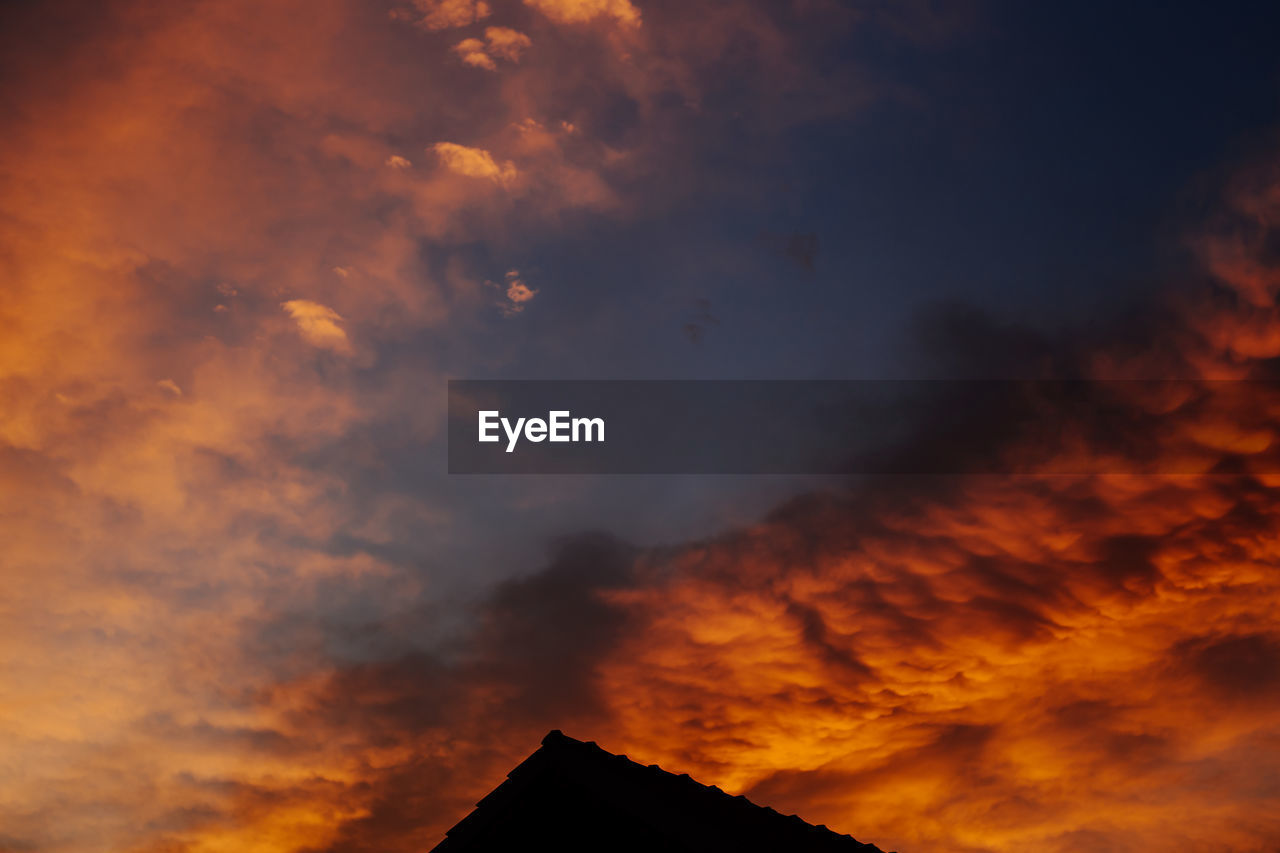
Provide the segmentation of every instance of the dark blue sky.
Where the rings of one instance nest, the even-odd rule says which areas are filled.
[[[541,235],[520,247],[525,268],[553,283],[519,329],[493,324],[511,358],[501,376],[720,377],[898,376],[928,369],[913,353],[912,317],[938,303],[965,302],[1001,318],[1054,329],[1092,323],[1193,271],[1182,233],[1213,202],[1210,173],[1248,150],[1280,117],[1280,66],[1275,57],[1280,14],[1268,4],[1083,4],[995,3],[977,5],[936,38],[908,37],[870,26],[856,30],[819,61],[832,69],[854,69],[874,96],[865,105],[772,132],[752,127],[751,115],[721,120],[696,158],[704,186],[645,217],[578,222],[554,236]],[[789,260],[784,249],[792,234],[815,235],[818,247],[812,272]],[[713,318],[695,346],[682,328],[702,312],[697,300],[706,299]]]

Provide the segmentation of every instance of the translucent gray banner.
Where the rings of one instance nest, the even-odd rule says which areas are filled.
[[[1280,472],[1280,456],[1269,437],[1280,405],[1280,382],[1264,381],[1130,380],[1120,381],[570,381],[453,380],[449,382],[448,471],[457,474],[930,474],[1009,473],[1068,474],[1127,473],[1172,474]]]

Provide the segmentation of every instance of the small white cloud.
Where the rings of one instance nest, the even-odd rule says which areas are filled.
[[[488,179],[498,183],[507,184],[519,175],[512,161],[506,161],[500,165],[487,150],[465,146],[448,142],[439,142],[432,147],[443,165],[451,171],[464,176]]]
[[[280,304],[296,323],[304,339],[318,347],[342,353],[350,353],[350,343],[346,333],[340,325],[343,319],[337,312],[328,307],[310,300],[295,299]]]
[[[156,383],[157,387],[173,396],[178,397],[183,396],[182,389],[171,379],[168,378],[160,380]]]
[[[409,168],[413,165],[408,159],[402,156],[392,154],[385,160],[385,165],[395,169],[401,170]]]

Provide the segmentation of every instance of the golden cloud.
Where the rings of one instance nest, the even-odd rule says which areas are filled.
[[[412,6],[396,10],[396,16],[410,20],[424,29],[434,31],[463,27],[487,18],[490,14],[490,5],[482,0],[412,0]]]
[[[640,13],[629,0],[524,0],[525,5],[538,10],[552,20],[564,24],[577,24],[590,22],[601,18],[609,19],[622,26],[630,28],[639,27],[641,22]]]
[[[518,62],[525,50],[531,46],[532,42],[528,36],[516,30],[502,27],[488,27],[485,31],[485,38],[488,44],[488,48],[491,53],[511,62]]]
[[[487,179],[496,183],[505,184],[515,180],[519,173],[511,161],[506,161],[500,165],[487,150],[446,142],[438,142],[432,147],[445,167],[454,173],[468,177]]]
[[[453,47],[453,51],[467,64],[488,70],[496,70],[497,66],[493,59],[486,52],[486,46],[484,41],[474,38],[469,38],[460,42]]]
[[[344,329],[339,325],[343,318],[334,310],[318,303],[303,299],[295,299],[282,303],[282,307],[296,323],[304,338],[317,347],[323,348],[345,353],[350,352],[350,343]]]
[[[498,27],[490,27],[485,30],[485,40],[474,38],[465,39],[454,46],[453,50],[466,64],[492,71],[497,68],[494,56],[513,63],[518,62],[522,54],[532,43],[529,37],[513,29]]]

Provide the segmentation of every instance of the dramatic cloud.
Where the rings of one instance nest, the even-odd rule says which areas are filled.
[[[395,732],[410,756],[377,776],[374,810],[348,827],[332,850],[396,849],[400,838],[460,814],[532,746],[549,721],[645,762],[656,762],[894,849],[940,851],[1077,850],[1082,844],[1109,849],[1268,849],[1280,836],[1277,744],[1280,740],[1280,636],[1272,616],[1280,591],[1273,569],[1280,510],[1268,441],[1235,440],[1222,428],[1280,410],[1276,386],[1207,381],[1171,397],[1137,385],[1117,403],[1134,421],[1152,425],[1151,446],[1203,473],[991,476],[890,480],[795,500],[755,526],[681,548],[647,553],[596,544],[567,553],[534,579],[505,587],[481,607],[476,631],[458,661],[407,672],[400,666],[353,669],[305,700],[291,687],[288,702],[314,709],[307,723],[322,731]],[[1158,336],[1071,354],[1084,371],[1109,380],[1159,371],[1208,380],[1267,376],[1267,362],[1240,358],[1232,330],[1273,315],[1276,287],[1248,274],[1254,298],[1237,302],[1232,281],[1179,314]],[[1232,202],[1245,228],[1275,232],[1280,215],[1266,187]],[[1067,420],[1057,452],[1069,455],[1114,453],[1106,436],[1091,438]],[[334,694],[379,697],[357,715],[329,713]],[[1266,239],[1256,238],[1242,250],[1252,270],[1267,276]],[[1003,452],[1017,460],[1042,436],[1007,437]],[[424,790],[449,791],[457,806],[427,801]],[[428,708],[430,714],[401,719],[398,708]],[[1157,346],[1157,339],[1181,341],[1175,353]]]
[[[464,705],[519,669],[500,660],[516,644],[498,640],[461,667],[448,646],[476,628],[447,602],[439,556],[461,529],[498,539],[421,465],[438,448],[439,396],[427,393],[484,341],[501,345],[511,326],[484,334],[494,301],[485,286],[582,211],[621,218],[697,191],[694,180],[652,182],[653,175],[694,174],[699,135],[684,128],[667,92],[678,79],[682,98],[718,84],[687,42],[630,45],[629,60],[592,42],[590,28],[543,26],[534,51],[506,19],[485,32],[485,53],[504,62],[502,83],[459,67],[450,30],[498,13],[478,2],[421,2],[396,8],[350,0],[173,4],[126,0],[93,6],[60,0],[3,7],[5,134],[0,139],[0,258],[5,284],[0,326],[0,533],[6,588],[0,608],[0,823],[4,847],[60,853],[98,847],[131,852],[323,849],[400,807],[383,782],[418,771],[440,783],[420,788],[431,809],[398,811],[403,832],[387,844],[430,843],[481,785],[593,688],[579,671],[560,680],[574,704],[541,695],[545,713],[517,721],[519,701],[502,704],[503,686],[489,694],[513,719],[480,762]],[[464,728],[433,729],[403,702],[443,684],[439,712]],[[539,288],[504,278],[497,300],[512,311],[529,305]],[[312,704],[350,685],[347,727]],[[480,354],[460,368],[489,371],[500,356]],[[498,705],[481,705],[471,719],[490,727]],[[624,4],[605,7],[604,20],[627,19]],[[536,634],[542,618],[531,614],[521,637]]]
[[[1154,453],[1179,459],[1187,475],[985,478],[876,483],[795,500],[761,523],[689,545],[640,551],[603,535],[570,536],[549,555],[513,561],[498,585],[449,548],[461,533],[496,542],[512,533],[437,471],[443,377],[523,363],[507,343],[566,303],[553,237],[623,227],[690,195],[747,191],[719,165],[729,146],[785,137],[798,122],[852,112],[876,94],[857,72],[813,60],[814,45],[853,14],[832,4],[644,5],[625,2],[419,2],[395,7],[352,0],[6,4],[3,13],[6,133],[0,136],[0,483],[4,592],[0,599],[0,848],[62,853],[96,848],[145,853],[425,850],[553,726],[904,851],[1273,849],[1280,838],[1277,690],[1276,477],[1267,470],[1280,400],[1207,383],[1191,399],[1126,398],[1120,411],[1145,417]],[[1198,242],[1214,285],[1180,298],[1150,340],[1075,354],[1086,376],[1265,379],[1280,348],[1274,248],[1278,212],[1275,174],[1247,172]],[[1066,423],[1064,451],[1095,459],[1111,447]],[[450,48],[466,36],[502,73],[477,73]],[[553,346],[572,348],[576,315],[543,330]],[[692,337],[716,321],[708,304],[695,304]],[[781,250],[808,268],[818,240]],[[555,496],[516,493],[519,512]],[[1015,353],[1039,355],[1035,340],[1013,339]]]

